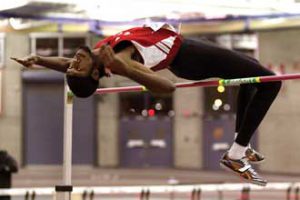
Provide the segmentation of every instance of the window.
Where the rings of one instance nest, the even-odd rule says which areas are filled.
[[[87,45],[86,44],[86,38],[80,37],[68,37],[63,39],[63,51],[62,53],[64,57],[73,57],[78,47]]]
[[[35,41],[36,47],[35,45],[36,50],[35,51],[37,55],[44,56],[58,56],[59,54],[58,50],[59,50],[58,38],[36,38],[36,43]]]
[[[56,56],[73,57],[74,54],[78,47],[86,45],[87,43],[88,36],[84,34],[80,34],[52,33],[32,33],[31,35],[30,33],[31,43],[31,53],[43,56]]]

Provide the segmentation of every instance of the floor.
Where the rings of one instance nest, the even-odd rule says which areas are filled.
[[[241,179],[228,172],[222,171],[210,171],[174,169],[114,169],[110,168],[106,169],[100,168],[95,168],[83,166],[75,166],[72,170],[72,182],[74,186],[105,186],[120,185],[124,186],[129,185],[154,185],[177,184],[225,183],[240,183]],[[56,185],[62,183],[62,167],[36,166],[30,166],[32,167],[22,168],[17,174],[13,175],[13,179],[12,183],[13,187],[47,187]],[[281,175],[277,174],[259,173],[270,182],[300,182],[300,174],[296,175]]]
[[[263,176],[271,183],[264,188],[251,185],[251,193],[243,193],[241,189],[249,187],[249,184],[238,184],[238,189],[231,190],[227,187],[223,188],[205,190],[205,186],[212,186],[210,185],[204,185],[198,186],[195,184],[242,183],[240,178],[224,171],[214,171],[171,169],[111,169],[95,168],[84,166],[74,166],[72,172],[72,184],[76,187],[72,193],[71,200],[151,200],[231,200],[250,200],[267,200],[300,199],[299,193],[295,184],[290,193],[288,192],[289,184],[284,184],[286,188],[272,188],[267,186],[276,185],[276,182],[289,182],[291,183],[300,182],[300,174],[296,175],[281,175],[277,174],[259,173]],[[34,200],[53,200],[56,194],[52,191],[50,195],[35,193],[36,187],[49,188],[54,192],[54,186],[62,184],[62,167],[36,166],[30,167],[22,168],[17,174],[13,175],[13,190],[23,190],[22,195],[12,195],[12,200]],[[176,188],[186,185],[193,184],[185,192],[177,190],[174,193],[174,188],[171,184],[177,185]],[[96,191],[102,186],[118,186],[106,193]],[[128,189],[118,190],[121,186],[138,186],[134,193],[128,191]],[[168,191],[158,192],[154,189],[158,185],[164,185],[161,187],[167,187],[172,188]],[[144,190],[152,192],[142,194]],[[26,191],[31,191],[28,196]],[[258,189],[253,189],[253,187],[258,187]],[[81,187],[82,191],[78,192]],[[226,184],[227,186],[233,184]]]

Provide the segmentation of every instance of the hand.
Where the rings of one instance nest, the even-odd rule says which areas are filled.
[[[30,68],[32,68],[34,64],[37,64],[39,60],[39,57],[37,56],[29,56],[24,58],[18,59],[20,58],[11,57],[11,59],[17,62],[25,67]]]
[[[99,51],[99,55],[100,59],[103,63],[105,72],[109,75],[112,72],[116,74],[123,75],[127,76],[126,75],[128,70],[128,66],[121,58],[116,55],[112,48],[108,45],[102,45]]]
[[[69,65],[67,69],[66,74],[70,76],[85,77],[87,77],[89,74],[89,70],[87,66],[81,66],[80,63],[80,59],[77,58],[79,57],[75,57],[71,59],[70,60]]]
[[[66,72],[67,75],[72,76],[81,77],[85,77],[89,76],[89,72],[85,70],[83,70],[73,67],[70,66],[70,68],[69,66]]]

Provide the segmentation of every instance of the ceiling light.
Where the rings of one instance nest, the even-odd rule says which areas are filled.
[[[0,10],[6,10],[15,8],[23,6],[27,4],[28,2],[28,0],[11,0],[9,1],[1,1]]]

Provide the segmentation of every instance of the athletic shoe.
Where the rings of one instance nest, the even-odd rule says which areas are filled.
[[[228,152],[224,154],[220,161],[220,166],[226,170],[233,172],[241,177],[247,181],[257,185],[264,186],[267,184],[267,181],[262,178],[252,167],[249,163],[247,157],[241,158],[243,159],[234,160],[229,158],[228,156]]]
[[[247,158],[249,162],[253,164],[257,164],[263,162],[265,159],[264,155],[263,155],[252,148],[250,146],[248,149],[247,147],[246,154],[245,152]]]

